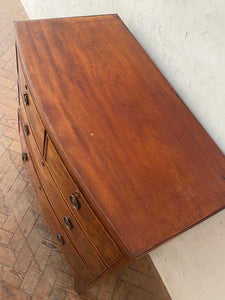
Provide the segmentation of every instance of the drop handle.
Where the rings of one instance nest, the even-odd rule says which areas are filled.
[[[26,151],[25,150],[22,154],[22,159],[24,162],[28,161],[28,155]]]
[[[28,100],[28,96],[27,92],[24,92],[23,97],[24,95],[24,102],[27,107],[29,104]]]
[[[26,122],[24,125],[24,130],[27,137],[29,135],[29,131],[28,124]]]
[[[57,235],[57,238],[60,244],[63,245],[65,244],[63,237],[59,232]]]
[[[70,197],[70,201],[73,207],[77,210],[81,209],[80,208],[80,204],[77,198],[79,194],[79,193],[77,190],[75,191],[76,195],[74,194],[70,194],[69,199]]]
[[[72,225],[70,220],[69,217],[65,216],[64,217],[64,221],[66,225],[66,226],[70,231],[72,229]]]

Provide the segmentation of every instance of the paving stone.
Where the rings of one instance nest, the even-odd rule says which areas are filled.
[[[29,207],[28,209],[27,209],[25,214],[19,225],[22,233],[25,238],[27,238],[29,235],[35,223],[39,216],[39,212],[34,208],[30,206]]]
[[[3,195],[6,196],[8,192],[13,184],[18,175],[21,170],[21,168],[17,168],[16,165],[13,164],[12,161],[15,155],[12,151],[8,150],[6,151],[5,151],[1,158],[0,165],[0,188]]]
[[[2,85],[11,89],[14,85],[14,82],[4,77],[0,76],[0,80],[1,84]],[[4,45],[8,46],[5,42]],[[1,49],[2,51],[2,46]]]
[[[41,271],[44,271],[48,262],[50,256],[52,252],[52,249],[42,244],[41,243],[37,251],[34,259],[36,260],[38,266]]]
[[[129,284],[126,282],[119,280],[118,281],[115,287],[113,295],[112,300],[119,300],[126,299],[127,297],[127,296],[129,289]]]
[[[48,299],[49,296],[55,282],[55,281],[57,274],[54,268],[47,266],[37,286],[33,295],[32,300]]]
[[[6,266],[12,267],[16,260],[16,255],[14,251],[0,244],[0,264],[4,264]]]
[[[6,126],[8,121],[7,118],[10,118],[14,120],[17,120],[17,112],[16,108],[17,107],[13,108],[7,105],[0,103],[0,110],[3,114],[4,118],[1,119],[1,123],[4,125],[5,124]],[[17,124],[13,125],[13,128],[16,128]],[[13,104],[14,106],[14,102],[13,100]]]
[[[13,236],[8,245],[8,249],[9,248],[13,250],[18,253],[20,252],[24,245],[24,244],[26,241],[25,237],[23,236],[19,227],[18,227]]]
[[[20,290],[21,289],[13,288],[12,286],[5,284],[0,284],[0,299],[9,300],[27,300],[31,299],[29,295],[26,293]]]
[[[43,231],[38,229],[35,227],[33,227],[32,231],[30,233],[28,239],[27,237],[27,242],[33,254],[34,255],[35,255],[37,251],[41,244],[44,234],[44,232]]]
[[[114,273],[108,279],[101,283],[97,297],[98,300],[111,300],[115,286],[115,285],[117,281],[117,275],[118,274]]]
[[[63,272],[58,271],[55,283],[56,285],[66,289],[69,289],[74,290],[74,280],[75,282],[74,276]]]
[[[29,247],[29,246],[25,241],[25,243],[17,258],[17,259],[14,265],[14,269],[18,271],[26,273],[30,265],[33,260],[33,256],[32,252]]]
[[[12,212],[6,219],[3,226],[2,226],[4,230],[8,231],[12,233],[14,233],[16,230],[18,226],[18,223],[16,218],[14,214],[14,212]]]
[[[83,296],[82,298],[77,295],[73,293],[67,293],[66,298],[65,296],[65,300],[85,300]],[[91,300],[91,298],[86,298],[89,299]]]
[[[21,146],[19,141],[18,140],[14,141],[16,140],[13,140],[9,147],[9,149],[18,153],[21,153]],[[15,122],[14,120],[13,122]],[[17,124],[17,121],[16,122]],[[13,161],[14,163],[14,160]]]
[[[63,289],[57,286],[54,286],[53,289],[52,289],[49,297],[48,300],[56,300],[61,299],[59,300],[64,300],[66,296],[66,291]]]
[[[3,136],[3,134],[0,138],[0,144],[5,148],[3,149],[7,149],[10,144],[12,140],[6,137]]]
[[[138,287],[131,285],[129,289],[129,291],[126,300],[158,300],[163,300],[159,296],[151,293]]]
[[[119,279],[129,283],[132,285],[141,287],[143,289],[151,292],[156,293],[158,286],[158,278],[152,278],[138,271],[132,269],[126,268],[128,269],[124,269],[119,276]]]
[[[0,230],[0,243],[3,244],[8,245],[9,242],[12,238],[13,234],[5,230],[1,229]]]
[[[21,286],[21,290],[25,291],[27,294],[32,295],[33,295],[34,292],[38,283],[41,278],[42,274],[37,265],[35,261],[33,261],[28,270]]]
[[[20,211],[19,207],[21,207],[21,202],[26,201],[27,204],[27,197],[23,198],[25,199],[20,199],[24,192],[25,187],[27,186],[27,182],[25,182],[18,176],[11,187],[8,192],[4,197],[4,202],[1,202],[5,204],[4,208],[5,214],[10,215],[17,203],[18,203],[18,207],[16,207],[14,212],[14,216],[17,217],[18,222],[20,221],[20,217],[24,215],[23,209],[19,218],[19,211]],[[0,202],[0,211],[3,212],[3,210],[1,210],[1,208],[2,206]]]
[[[62,253],[58,250],[54,250],[53,252],[52,250],[51,256],[49,258],[48,264],[65,273],[69,274],[73,274],[71,268],[67,263],[64,258]]]
[[[7,267],[2,265],[0,265],[0,274],[1,282],[10,285],[10,286],[15,288],[19,288],[24,278],[24,274],[23,272],[19,272],[15,270],[14,269],[14,268]]]
[[[8,217],[8,216],[2,213],[0,213],[0,227],[2,227],[5,223]]]
[[[90,300],[96,300],[99,292],[99,286],[101,285],[97,285],[95,286],[91,287],[93,288],[86,289],[86,290],[82,292],[81,297],[82,295],[82,299],[84,298]],[[77,299],[76,297],[75,299]],[[78,299],[80,299],[79,297]]]

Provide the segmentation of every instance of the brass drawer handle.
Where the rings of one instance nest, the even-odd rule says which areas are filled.
[[[69,199],[70,197],[70,201],[73,206],[76,210],[79,210],[80,209],[80,205],[78,200],[74,194],[70,194]]]
[[[29,131],[28,124],[26,122],[24,125],[24,130],[26,135],[28,136],[29,135]]]
[[[28,96],[27,92],[24,92],[23,97],[24,95],[24,102],[27,107],[29,104],[28,100]]]
[[[66,216],[64,216],[64,221],[66,225],[66,226],[70,231],[72,229],[72,225],[70,219]]]
[[[26,151],[25,150],[22,154],[22,159],[24,162],[28,161],[28,155]]]
[[[65,244],[64,240],[61,234],[59,232],[57,235],[57,238],[60,244],[63,245]]]

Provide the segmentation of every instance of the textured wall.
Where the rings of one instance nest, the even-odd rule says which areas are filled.
[[[155,250],[150,253],[150,255],[166,286],[173,300],[225,300],[225,216],[225,212],[223,211],[218,214],[201,223]]]
[[[120,0],[115,8],[119,14],[161,70],[178,93],[223,151],[225,153],[225,55],[225,37],[224,33],[225,25],[225,2],[222,0],[206,0],[202,1],[190,0],[130,0],[127,6],[128,1]]]
[[[72,16],[92,15],[99,14],[113,13],[113,0],[55,0],[21,0],[22,3],[30,19],[47,18],[57,17]]]
[[[225,2],[221,0],[206,0],[202,1],[192,0],[103,0],[93,1],[81,0],[21,0],[30,18],[37,18],[108,13],[118,13],[178,93],[225,154],[225,37],[224,33],[225,25]],[[169,242],[152,252],[151,256],[161,275],[171,295],[174,300],[209,300],[214,299],[221,300],[225,299],[225,285],[223,281],[225,277],[225,261],[224,257],[225,249],[225,211],[213,217]]]

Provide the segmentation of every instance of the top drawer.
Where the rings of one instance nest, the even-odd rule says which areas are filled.
[[[91,209],[90,207],[79,190],[58,154],[53,144],[47,135],[46,163],[46,164],[62,194],[65,200],[69,206],[73,214],[77,221],[83,229],[87,234],[89,238],[91,243],[95,246],[98,251],[107,265],[110,266],[119,259],[122,255],[121,251],[113,241]]]
[[[28,87],[23,71],[21,63],[19,57],[18,60],[18,76],[19,74],[18,80],[20,96],[20,106],[23,106],[24,110],[26,111],[27,117],[34,135],[36,141],[38,146],[41,153],[43,153],[44,137],[45,130],[40,117],[33,100]]]

